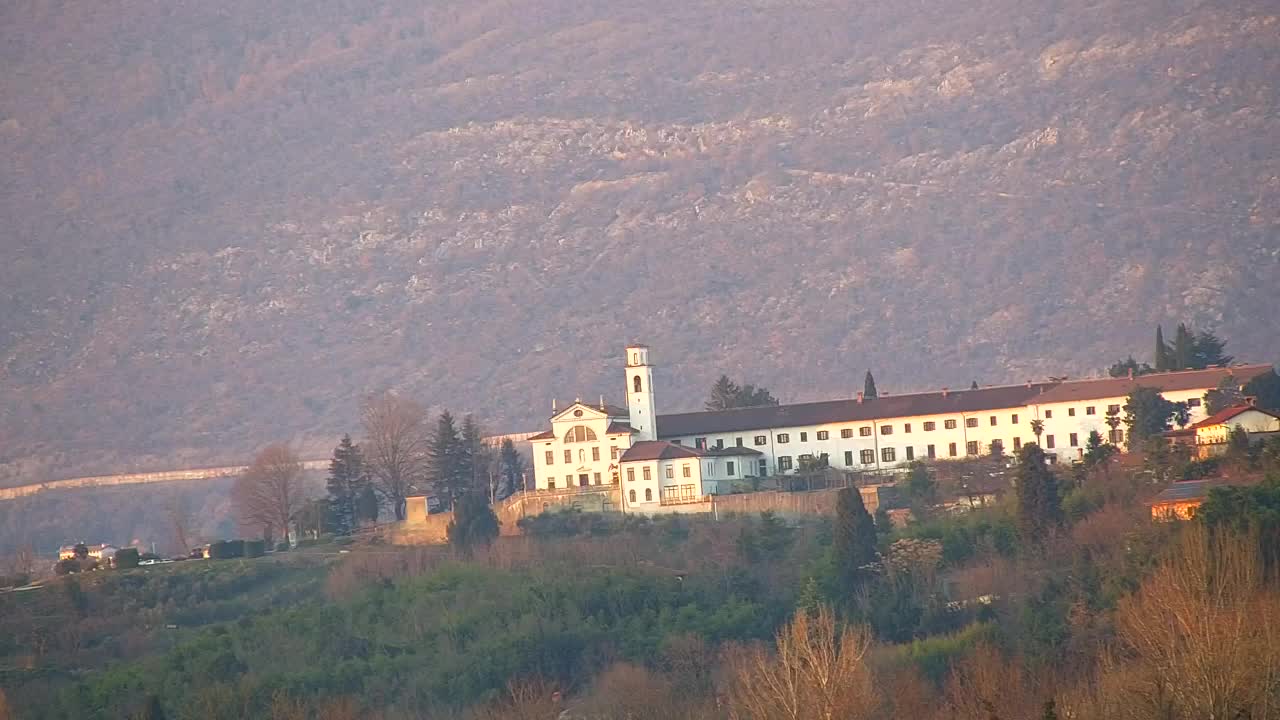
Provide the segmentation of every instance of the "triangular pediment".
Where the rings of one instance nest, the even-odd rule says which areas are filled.
[[[596,407],[577,401],[551,417],[552,423],[559,422],[564,422],[590,420],[600,420],[609,417],[607,413]]]

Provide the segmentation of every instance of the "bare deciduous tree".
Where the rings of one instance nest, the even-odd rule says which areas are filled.
[[[295,452],[285,444],[273,444],[260,451],[248,469],[234,484],[232,498],[237,517],[242,527],[258,532],[266,539],[272,539],[276,530],[287,535],[290,521],[303,504],[302,486],[302,464]]]
[[[1264,570],[1256,535],[1210,536],[1205,530],[1185,533],[1178,551],[1156,569],[1136,594],[1122,601],[1116,617],[1117,632],[1132,681],[1116,690],[1127,696],[1129,705],[1143,708],[1142,717],[1260,718],[1275,716],[1280,709],[1280,592]]]
[[[362,406],[362,418],[366,437],[362,447],[375,486],[384,501],[392,507],[397,520],[405,519],[405,499],[415,487],[424,485],[428,470],[429,438],[425,410],[417,403],[388,392],[371,397]]]
[[[876,711],[879,700],[866,659],[872,643],[869,631],[862,627],[839,627],[830,608],[821,608],[815,615],[801,613],[775,636],[776,653],[758,646],[732,659],[733,677],[729,697],[730,717],[736,720],[820,720],[868,718]]]

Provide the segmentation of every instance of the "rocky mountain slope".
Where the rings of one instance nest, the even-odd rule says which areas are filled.
[[[0,216],[5,219],[0,284],[0,466],[9,484],[60,475],[201,462],[238,462],[264,441],[286,438],[322,452],[355,423],[357,398],[385,386],[483,417],[495,431],[536,427],[554,396],[620,394],[620,344],[640,338],[654,346],[665,410],[694,409],[720,371],[768,386],[785,401],[849,394],[870,366],[884,390],[1093,372],[1125,352],[1146,353],[1150,325],[1181,320],[1219,331],[1243,359],[1280,360],[1280,94],[1280,13],[1274,3],[1105,0],[846,2],[811,0],[245,0],[158,3],[19,0],[0,6]]]

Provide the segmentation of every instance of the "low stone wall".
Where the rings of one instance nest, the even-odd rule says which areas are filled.
[[[796,492],[774,491],[712,496],[703,501],[663,507],[662,513],[697,514],[757,513],[771,511],[784,516],[835,516],[839,488]],[[494,505],[502,536],[520,535],[519,522],[523,517],[570,509],[601,513],[619,512],[620,493],[616,487],[603,486],[584,490],[542,491],[518,494]],[[388,540],[394,544],[414,545],[447,543],[447,527],[453,513],[426,514],[425,499],[409,498],[407,505],[407,519],[388,532]],[[867,511],[874,513],[880,506],[882,486],[859,487]]]

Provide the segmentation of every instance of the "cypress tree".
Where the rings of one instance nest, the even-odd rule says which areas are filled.
[[[1058,528],[1062,521],[1061,500],[1056,477],[1047,465],[1045,454],[1038,444],[1027,444],[1019,452],[1016,474],[1019,531],[1025,548],[1039,548],[1049,532]]]
[[[468,555],[472,548],[478,545],[488,545],[499,534],[499,521],[485,497],[481,493],[469,492],[460,497],[455,507],[453,518],[448,525],[446,531],[450,544]]]
[[[373,522],[378,521],[380,506],[376,492],[366,476],[357,495],[356,506],[356,514],[357,524],[362,521]]]
[[[1156,372],[1163,372],[1170,370],[1170,358],[1171,352],[1163,337],[1162,325],[1158,325],[1156,330],[1155,353],[1153,360]]]
[[[838,492],[835,524],[833,531],[833,548],[837,574],[842,592],[847,596],[855,592],[868,572],[868,567],[876,561],[877,555],[875,522],[864,506],[860,491],[846,487]]]
[[[878,396],[875,382],[870,370],[868,370],[865,375],[864,380],[864,399],[872,399]]]
[[[1195,344],[1194,339],[1184,323],[1179,323],[1176,333],[1170,370],[1185,370],[1191,368],[1194,360]]]

